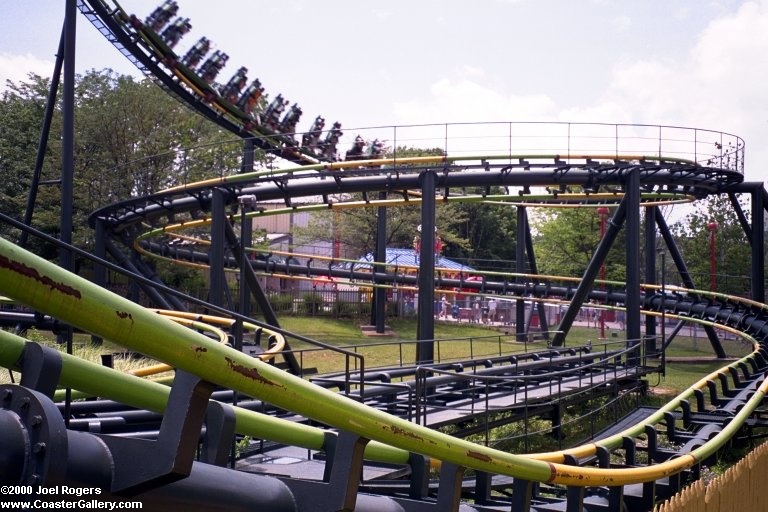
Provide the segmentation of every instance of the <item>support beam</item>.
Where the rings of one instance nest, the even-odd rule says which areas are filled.
[[[241,212],[241,234],[240,241],[241,249],[252,246],[252,236],[253,232],[251,220],[245,217],[246,210],[248,207],[241,199],[240,204]],[[247,139],[243,141],[243,151],[241,165],[241,173],[248,173],[254,171],[254,151],[255,151],[253,139]],[[251,306],[250,295],[248,292],[248,288],[245,283],[245,279],[241,277],[239,289],[239,310],[243,316],[250,316]],[[240,343],[243,338],[240,335]],[[239,327],[242,329],[242,322]]]
[[[385,334],[386,314],[386,289],[382,287],[374,287],[373,296],[374,303],[372,309],[372,317],[371,322],[375,327],[375,332],[379,334]],[[387,207],[377,207],[377,219],[376,242],[374,260],[378,262],[386,262],[387,228]],[[386,264],[374,265],[374,275],[386,272]],[[380,191],[378,195],[378,200],[385,200],[387,197],[387,191]],[[374,276],[374,284],[376,284],[376,280]]]
[[[751,227],[747,218],[739,202],[735,192],[729,192],[727,195],[736,214],[740,224],[744,232],[748,239],[750,244],[752,244],[752,234]],[[759,187],[762,189],[762,186]]]
[[[153,293],[160,294],[164,301],[158,304],[169,304],[169,307],[159,306],[160,308],[171,309],[179,311],[185,311],[188,309],[180,299],[176,296],[163,291],[164,284],[159,276],[151,266],[141,259],[138,253],[134,252],[133,255],[134,259],[133,264],[139,274],[148,278],[154,283],[158,285],[152,288]],[[136,283],[146,292],[146,287],[139,283]]]
[[[225,225],[229,224],[225,209],[226,203],[225,191],[218,189],[213,189],[211,193],[211,243],[209,251],[209,293],[208,302],[221,307],[225,305],[224,295],[225,279],[225,253],[224,249],[226,246],[224,232],[225,234]]]
[[[35,165],[29,191],[27,203],[23,223],[28,226],[31,226],[45,155],[48,144],[51,123],[56,104],[56,99],[59,87],[62,66],[64,59],[64,52],[67,24],[65,20],[61,35],[46,103],[44,118],[37,150]],[[28,232],[22,231],[19,238],[18,245],[21,247],[26,247],[28,236]]]
[[[242,257],[243,253],[240,241],[232,225],[228,222],[224,222],[223,227],[226,243],[230,249],[234,257],[237,264],[241,268],[244,281],[240,285],[246,287],[254,297],[267,323],[272,326],[280,328],[280,326],[278,318],[272,307],[270,302],[263,289],[260,285],[257,277],[249,261],[243,261]],[[296,375],[301,375],[302,371],[301,366],[296,357],[291,350],[286,339],[286,351],[281,354],[288,365],[291,372]]]
[[[766,190],[761,186],[755,188],[752,193],[752,208],[751,212],[752,218],[752,231],[751,238],[752,242],[751,285],[751,299],[760,303],[765,303],[765,223],[764,212],[766,205]]]
[[[655,211],[659,208],[656,206],[645,207],[644,226],[645,254],[645,282],[649,284],[654,284],[657,282],[656,275],[656,234]],[[656,317],[648,314],[645,318],[645,336],[652,337],[656,335]]]
[[[600,269],[625,220],[628,200],[625,195],[608,224],[604,238],[600,242],[577,288],[553,338],[552,346],[564,346],[565,336],[575,320],[581,306],[594,285],[594,281]]]
[[[524,211],[525,223],[525,247],[528,259],[529,266],[531,274],[538,274],[538,271],[529,220],[528,221],[527,211]],[[549,340],[550,336],[548,320],[546,316],[546,310],[544,302],[538,302],[537,305],[539,313],[540,326],[545,340]]]
[[[626,202],[626,323],[627,330],[626,334],[628,346],[639,344],[641,335],[640,322],[641,295],[639,258],[640,250],[640,168],[629,169],[624,186],[625,190],[625,197],[622,203]]]
[[[65,6],[64,51],[65,55],[62,103],[62,163],[61,186],[60,235],[61,241],[71,246],[73,227],[74,167],[74,146],[75,72],[76,37],[76,19],[77,13],[76,0],[67,0]],[[60,266],[69,271],[74,271],[74,259],[72,254],[66,247],[60,250]]]
[[[525,257],[526,221],[527,216],[525,207],[518,206],[516,210],[517,214],[516,237],[515,272],[521,274],[525,273]],[[520,342],[524,342],[526,337],[525,307],[525,300],[521,298],[515,301],[515,323],[516,341]],[[515,281],[520,284],[524,282],[524,278],[518,276]]]
[[[435,221],[436,203],[435,199],[436,175],[434,171],[429,170],[421,173],[419,178],[422,194],[421,217],[421,245],[419,257],[419,288],[417,338],[416,363],[434,363],[434,277],[435,257],[434,253],[435,235]]]

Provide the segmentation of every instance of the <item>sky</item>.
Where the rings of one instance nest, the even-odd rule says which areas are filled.
[[[181,0],[179,14],[191,19],[192,30],[175,48],[180,55],[202,35],[231,57],[220,77],[225,79],[242,66],[249,68],[249,79],[258,77],[270,95],[280,93],[305,111],[299,128],[308,129],[316,115],[322,115],[330,122],[340,120],[346,132],[353,127],[485,121],[541,121],[650,124],[692,127],[727,132],[744,138],[746,145],[746,181],[765,181],[768,176],[768,9],[768,0],[484,0],[471,3],[463,0],[390,0],[386,2],[289,0],[268,2],[260,0],[223,0],[216,2]],[[7,80],[23,81],[29,72],[50,76],[63,22],[64,4],[61,0],[2,0],[0,7],[0,91]],[[110,68],[125,75],[139,73],[83,16],[78,16],[77,71]],[[160,0],[121,0],[124,9],[144,19]]]

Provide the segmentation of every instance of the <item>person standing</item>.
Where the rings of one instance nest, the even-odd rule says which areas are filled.
[[[440,318],[447,318],[449,314],[449,304],[445,295],[442,295],[441,299],[441,303]]]
[[[490,298],[488,302],[488,318],[490,323],[492,324],[496,322],[497,310],[497,303],[494,298]]]
[[[474,302],[472,308],[472,315],[473,323],[480,323],[481,319],[481,302],[479,298],[477,298]]]

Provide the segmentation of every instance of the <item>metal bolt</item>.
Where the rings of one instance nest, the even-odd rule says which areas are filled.
[[[22,397],[21,401],[21,405],[20,405],[22,409],[28,409],[30,405],[30,398],[28,397]]]
[[[42,424],[43,419],[41,415],[35,415],[31,418],[30,422],[31,426],[38,427]]]
[[[12,398],[13,394],[11,390],[9,389],[4,389],[2,395],[2,396],[3,401],[10,401]]]
[[[38,442],[34,444],[33,449],[33,453],[38,454],[42,454],[45,452],[46,448],[46,443],[44,442]]]
[[[37,474],[33,474],[27,479],[27,483],[30,485],[34,485],[38,484],[41,480],[39,475]]]

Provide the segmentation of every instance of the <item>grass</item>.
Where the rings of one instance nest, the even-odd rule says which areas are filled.
[[[136,357],[126,351],[122,347],[106,342],[99,345],[93,343],[89,335],[81,334],[74,334],[72,348],[72,355],[79,358],[96,363],[102,364],[102,355],[113,355],[113,366],[116,370],[124,372],[145,367],[156,363],[146,358]],[[49,332],[31,329],[23,336],[28,340],[65,352],[66,345],[58,343],[55,335]],[[20,373],[8,370],[0,372],[0,384],[20,381]]]
[[[655,393],[661,395],[668,395],[677,394],[695,383],[708,374],[722,367],[725,364],[721,362],[699,363],[679,363],[669,362],[666,367],[665,375],[661,377],[657,384],[651,383]]]
[[[387,321],[393,336],[373,337],[363,334],[358,322],[345,319],[335,319],[320,317],[290,317],[280,318],[281,326],[285,329],[362,356],[368,369],[414,363],[416,359],[416,342],[417,320],[412,318],[392,318]],[[436,321],[434,331],[437,340],[434,351],[436,361],[442,362],[513,354],[546,349],[546,342],[517,343],[511,328],[502,329],[483,325]],[[698,337],[678,336],[667,350],[667,357],[703,358],[698,364],[668,362],[665,376],[650,384],[659,395],[676,394],[697,381],[703,376],[722,366],[721,362],[711,361],[714,353],[706,337],[699,335]],[[303,368],[316,368],[319,373],[337,372],[357,369],[357,363],[336,352],[317,349],[306,343],[294,339],[289,341]],[[122,348],[106,342],[102,345],[92,345],[89,335],[75,335],[73,346],[77,356],[100,364],[102,354],[123,353]],[[573,327],[566,341],[566,346],[578,346],[590,342],[597,345],[599,333],[595,328]],[[750,352],[752,347],[739,340],[727,339],[722,342],[728,356],[740,357]],[[114,358],[116,370],[124,371],[148,365],[151,361],[119,356]],[[63,350],[51,333],[32,330],[25,337]],[[608,340],[622,343],[622,333],[608,330]],[[0,382],[9,382],[8,372],[0,372]]]
[[[357,325],[350,321],[319,318],[290,317],[280,321],[282,327],[338,347],[347,347],[352,351],[365,357],[365,364],[367,369],[414,362],[416,357],[415,343],[417,322],[413,319],[390,319],[388,325],[395,335],[387,338],[371,338],[364,335]],[[445,361],[519,353],[527,350],[542,350],[546,348],[545,342],[538,342],[527,345],[514,341],[514,335],[506,335],[497,328],[473,324],[436,321],[435,326],[435,338],[440,340],[435,349],[436,360]],[[653,393],[664,396],[676,395],[696,382],[702,377],[723,366],[723,362],[711,360],[716,356],[708,339],[699,332],[696,336],[677,336],[667,350],[667,356],[671,359],[682,357],[689,359],[702,358],[700,363],[687,363],[667,362],[665,375],[657,381],[650,377]],[[342,356],[324,351],[299,353],[303,363],[323,373],[345,370],[345,361]],[[575,327],[570,331],[566,342],[566,346],[578,346],[589,342],[598,344],[599,332],[596,328]],[[751,345],[737,338],[727,338],[722,340],[723,349],[729,357],[741,357],[753,351]],[[607,330],[608,340],[623,344],[623,335],[621,331]],[[291,344],[294,349],[309,348],[307,344]]]
[[[281,326],[289,331],[302,334],[313,339],[364,357],[366,369],[412,364],[416,361],[417,344],[416,339],[417,323],[416,319],[388,319],[388,331],[392,334],[387,336],[370,336],[363,333],[359,325],[348,320],[290,317],[281,321]],[[495,327],[474,324],[436,321],[434,331],[434,356],[436,362],[447,362],[475,358],[508,355],[529,351],[546,349],[546,343],[542,341],[527,344],[514,341],[515,336]],[[310,344],[299,341],[288,341],[304,367],[316,368],[319,373],[346,371],[346,361],[342,354],[313,348]],[[352,361],[350,369],[358,369]]]

